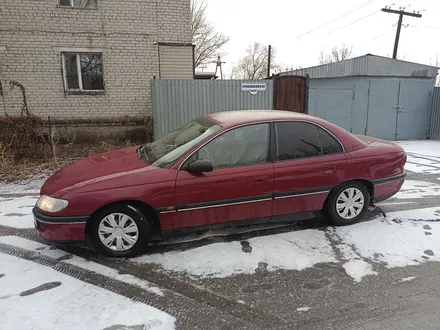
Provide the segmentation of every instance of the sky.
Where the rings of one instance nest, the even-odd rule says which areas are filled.
[[[422,18],[404,17],[403,24],[409,27],[402,27],[398,55],[407,61],[429,64],[438,54],[440,58],[440,0],[335,0],[331,1],[317,0],[298,1],[292,0],[206,0],[208,4],[208,18],[217,30],[232,38],[224,49],[228,54],[221,59],[226,62],[223,67],[224,73],[230,73],[231,68],[244,53],[249,44],[257,41],[275,48],[277,52],[276,61],[287,68],[307,67],[317,65],[320,51],[328,52],[335,46],[353,46],[352,57],[370,54],[392,57],[398,15],[385,13],[379,10],[385,6],[391,6],[392,10],[404,6],[406,11],[420,11]],[[213,71],[215,67],[208,66],[204,71]]]

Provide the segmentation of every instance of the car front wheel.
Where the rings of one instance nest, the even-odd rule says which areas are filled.
[[[132,206],[128,205],[114,205],[106,209],[95,217],[91,229],[91,238],[93,245],[97,251],[107,256],[114,257],[129,257],[135,255],[144,247],[148,244],[151,236],[151,228],[146,218],[139,210]]]
[[[341,226],[342,225],[348,225],[357,222],[366,212],[369,206],[370,196],[366,187],[362,184],[358,182],[351,182],[342,185],[333,191],[329,199],[325,210],[331,221],[335,225]]]

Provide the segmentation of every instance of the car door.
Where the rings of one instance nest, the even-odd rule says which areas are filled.
[[[208,225],[234,221],[271,218],[272,209],[273,177],[273,164],[269,160],[270,123],[260,123],[234,128],[214,138],[185,161],[177,174],[175,196],[179,227],[190,227]],[[213,171],[199,174],[192,173],[185,170],[186,165],[197,159],[209,160],[213,165]]]
[[[274,122],[276,145],[274,155],[275,159],[274,166],[274,196],[273,213],[274,219],[290,214],[321,210],[325,200],[331,189],[341,183],[344,177],[346,169],[346,159],[343,146],[335,137],[326,130],[310,122],[298,121]]]

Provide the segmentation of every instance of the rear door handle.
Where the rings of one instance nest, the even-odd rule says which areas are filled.
[[[264,178],[260,178],[254,179],[254,182],[257,183],[263,182],[267,179],[265,176]]]
[[[331,168],[327,169],[323,172],[326,174],[332,174],[336,172],[337,172],[337,168]]]

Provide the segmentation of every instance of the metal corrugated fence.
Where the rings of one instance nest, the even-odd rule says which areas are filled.
[[[152,80],[151,86],[152,90],[154,137],[157,138],[179,127],[185,123],[191,120],[209,113],[232,110],[261,109],[273,109],[273,80],[248,81],[238,80]],[[255,95],[241,90],[241,83],[251,83],[266,84],[266,91],[260,91]]]
[[[432,139],[440,139],[440,87],[436,87],[433,92],[431,100],[431,118],[430,123],[429,138]]]

